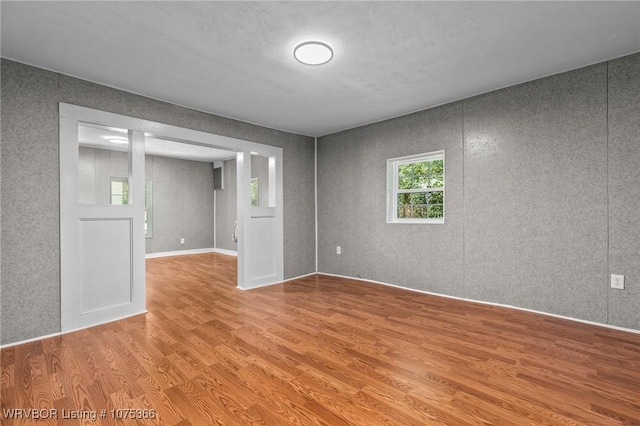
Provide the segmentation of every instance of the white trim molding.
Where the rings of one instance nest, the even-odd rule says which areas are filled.
[[[199,254],[208,253],[214,252],[215,248],[205,248],[201,249],[195,249],[172,251],[167,252],[147,253],[145,256],[146,259],[155,258],[176,256],[185,255]]]
[[[311,273],[310,273],[295,277],[287,279],[286,279],[280,283],[286,283],[291,281],[300,279],[308,277],[315,275],[319,275],[318,274],[317,272],[313,272]]]
[[[317,275],[322,275],[347,279],[359,281],[391,287],[438,297],[442,297],[452,299],[468,302],[486,305],[506,308],[538,314],[582,323],[636,334],[640,334],[640,330],[632,329],[608,324],[591,321],[540,311],[504,304],[471,299],[431,292],[373,280],[328,273],[318,272]]]
[[[213,251],[213,252],[230,256],[238,257],[238,253],[237,251],[224,249],[219,248],[215,248],[211,250]]]
[[[201,249],[196,249],[182,250],[165,252],[149,253],[145,255],[146,259],[176,256],[187,255],[201,254],[208,253],[217,253],[236,257],[238,256],[237,251],[235,251],[217,248],[203,248]]]
[[[106,324],[119,321],[125,320],[125,319],[140,315],[144,315],[149,312],[145,309],[144,311],[137,313],[116,318],[117,319],[110,320],[96,324],[92,324],[76,328],[69,330],[36,337],[15,342],[12,342],[4,345],[0,345],[0,349],[4,349],[20,345],[38,341],[50,338],[61,336],[79,331],[86,329],[97,327]]]
[[[244,291],[247,291],[259,288],[273,286],[275,285],[284,284],[288,282],[320,274],[316,272],[312,272],[307,274],[291,278],[286,279],[282,281],[273,283],[269,283],[250,288],[246,288],[236,287],[237,288]]]

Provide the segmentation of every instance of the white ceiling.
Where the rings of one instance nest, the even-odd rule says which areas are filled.
[[[640,2],[98,2],[1,2],[1,53],[3,57],[195,109],[300,134],[318,136],[404,114],[530,80],[640,51]],[[291,55],[295,44],[314,38],[332,44],[335,56],[329,64],[313,67],[300,64]]]

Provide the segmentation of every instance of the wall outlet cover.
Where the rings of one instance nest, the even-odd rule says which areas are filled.
[[[611,288],[618,289],[624,289],[624,275],[611,274]]]

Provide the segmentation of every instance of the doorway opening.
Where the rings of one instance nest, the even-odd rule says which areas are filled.
[[[145,256],[217,250],[238,256],[237,285],[239,289],[248,289],[283,281],[282,149],[256,143],[61,103],[60,108],[60,174],[62,332],[69,331],[145,312]]]

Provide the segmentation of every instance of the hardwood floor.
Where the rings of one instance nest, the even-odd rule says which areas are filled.
[[[2,350],[2,424],[133,424],[190,425],[230,424],[303,425],[595,425],[640,424],[640,335],[519,311],[447,299],[362,282],[317,275],[266,288],[243,292],[235,288],[235,258],[214,254],[148,259],[148,314],[97,327]],[[5,409],[58,409],[58,420],[7,420]],[[127,408],[156,410],[154,420],[115,420],[110,411]],[[97,419],[62,419],[62,414],[85,414],[97,411]],[[105,419],[99,418],[103,409],[108,411]]]

